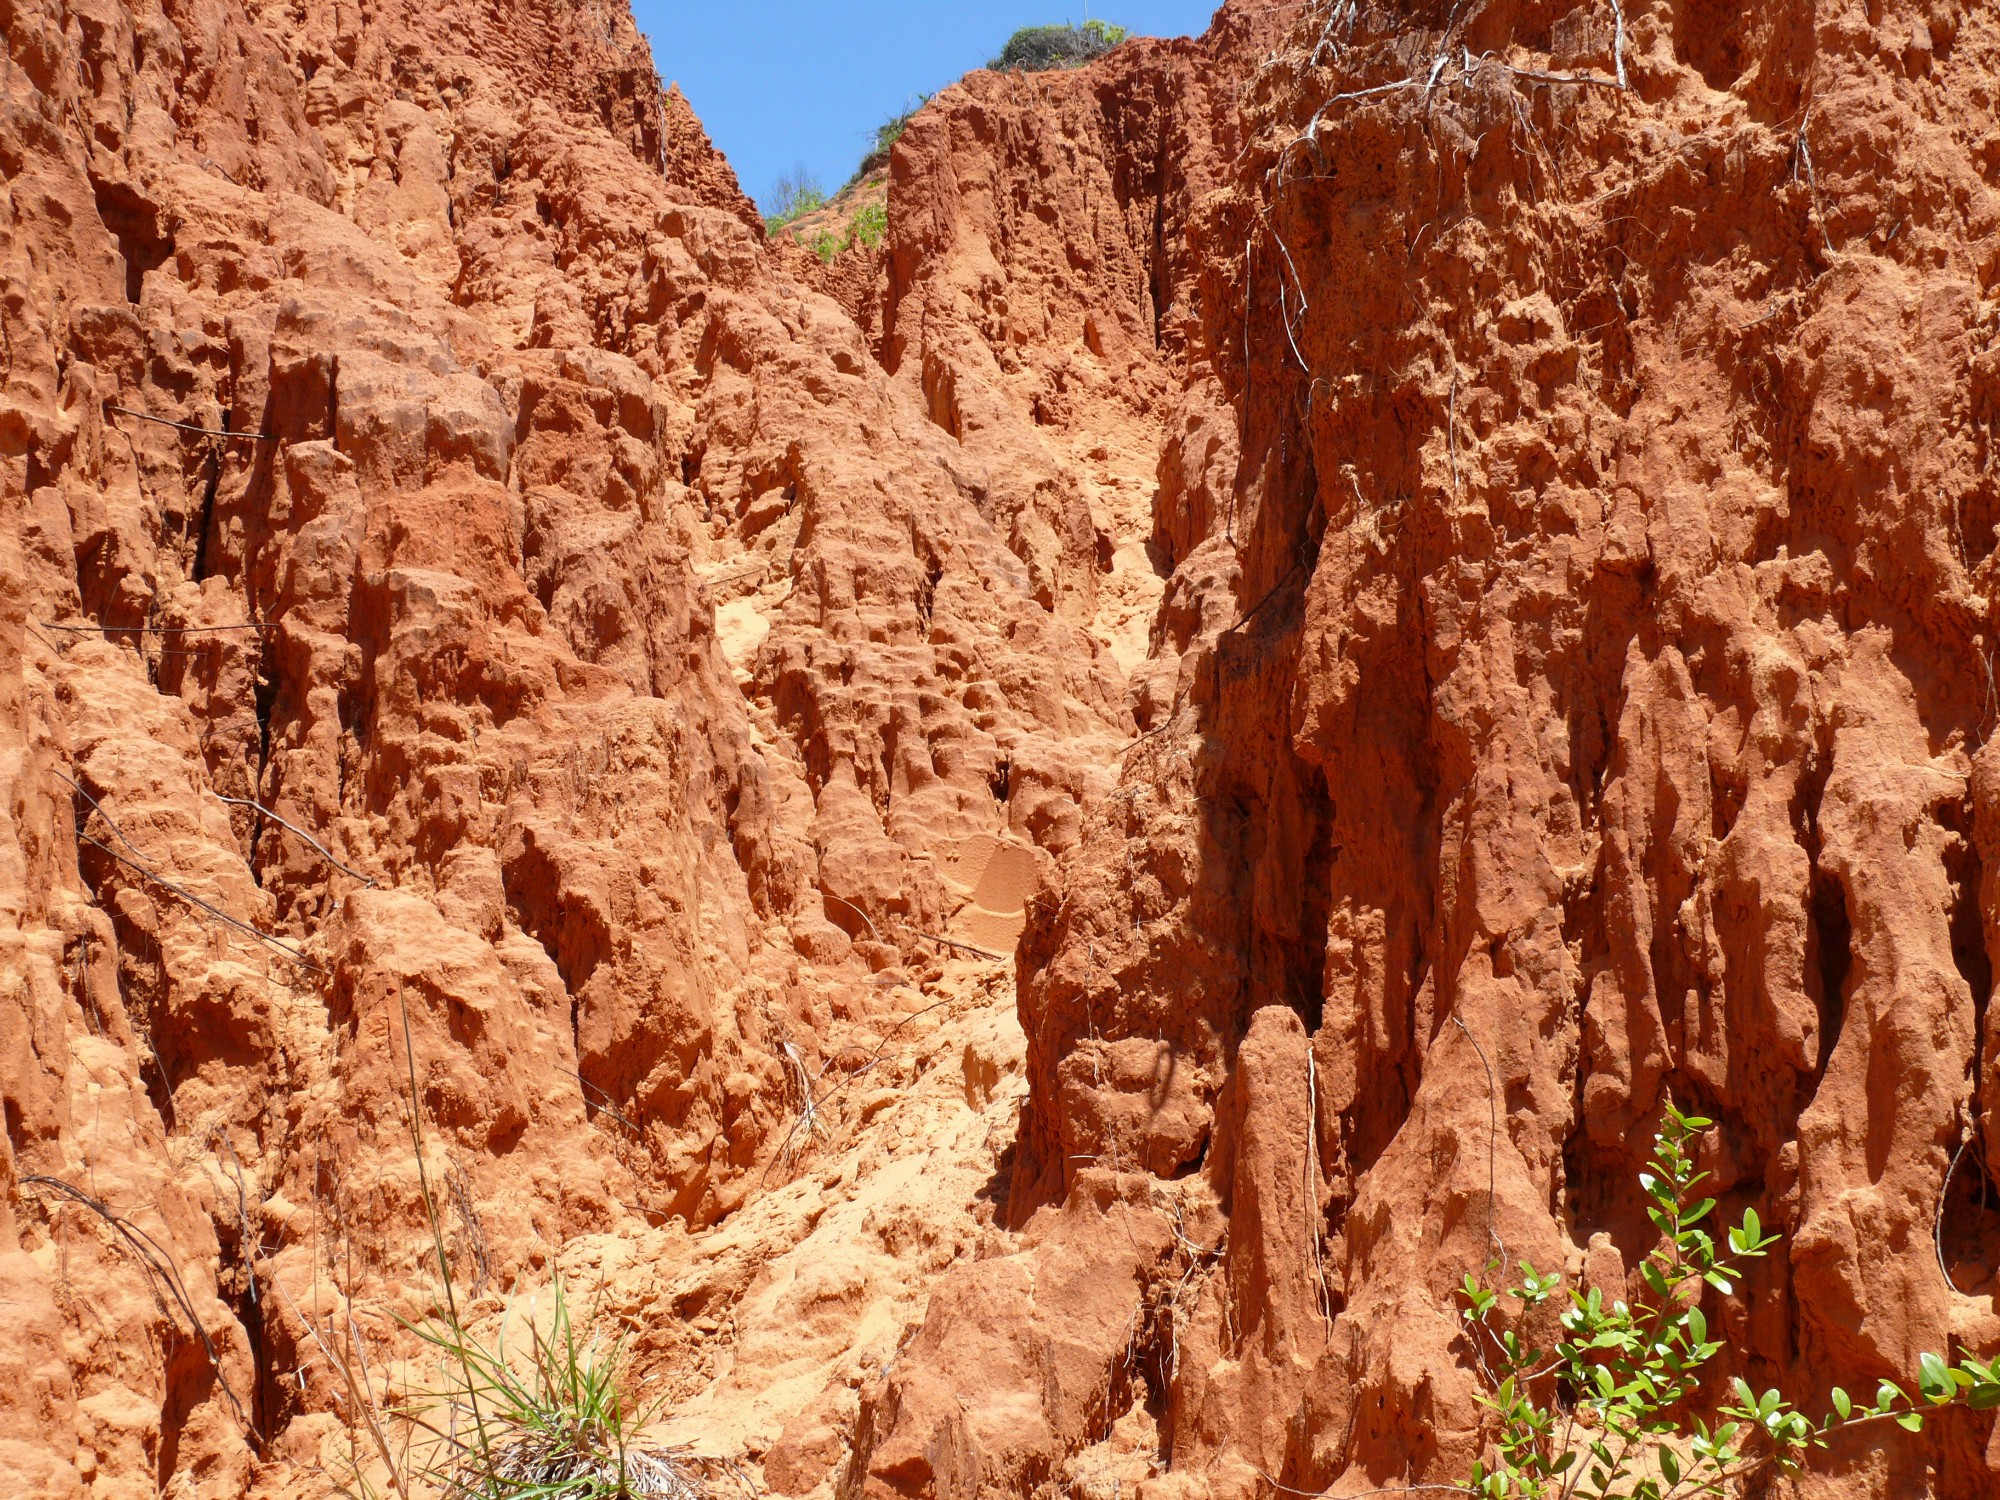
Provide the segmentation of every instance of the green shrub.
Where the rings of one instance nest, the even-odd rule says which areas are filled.
[[[917,96],[916,102],[907,109],[878,126],[870,138],[870,144],[861,161],[843,189],[851,188],[870,173],[887,166],[891,150],[915,115],[934,95],[927,93]]]
[[[899,139],[912,119],[935,95],[928,93],[917,95],[916,102],[909,108],[877,127],[874,133],[870,150],[864,162],[864,171],[868,162],[879,159],[885,161],[890,150]]]
[[[1709,1290],[1733,1296],[1745,1261],[1763,1257],[1780,1236],[1766,1233],[1752,1208],[1727,1235],[1725,1252],[1700,1224],[1716,1203],[1693,1195],[1707,1174],[1694,1171],[1691,1143],[1713,1122],[1683,1115],[1669,1104],[1650,1170],[1638,1176],[1662,1242],[1639,1267],[1651,1300],[1606,1303],[1603,1288],[1571,1293],[1554,1353],[1532,1348],[1515,1329],[1495,1326],[1502,1297],[1468,1274],[1461,1289],[1468,1335],[1490,1391],[1479,1400],[1500,1419],[1492,1468],[1476,1463],[1465,1492],[1484,1500],[1680,1500],[1734,1493],[1734,1484],[1772,1468],[1791,1474],[1839,1428],[1890,1420],[1913,1432],[1922,1428],[1925,1407],[2000,1408],[2000,1359],[1987,1366],[1969,1357],[1954,1367],[1930,1352],[1920,1357],[1919,1403],[1892,1382],[1882,1382],[1873,1405],[1859,1404],[1837,1387],[1831,1391],[1832,1411],[1816,1424],[1775,1389],[1758,1394],[1740,1378],[1719,1407],[1705,1397],[1701,1370],[1724,1345],[1711,1339],[1701,1304]],[[1547,1301],[1562,1280],[1523,1263],[1520,1284],[1505,1294],[1529,1309]],[[1714,1407],[1721,1420],[1712,1428],[1696,1413]]]
[[[770,200],[772,212],[765,216],[767,235],[774,235],[797,219],[825,207],[830,199],[808,168],[799,167],[780,177],[774,185]]]
[[[1022,28],[1011,35],[1000,54],[987,65],[993,70],[1034,71],[1079,66],[1105,54],[1127,38],[1126,29],[1092,19],[1080,25],[1047,25]]]
[[[887,205],[884,201],[864,206],[851,221],[849,232],[849,242],[871,249],[879,247],[886,235],[888,223]]]
[[[823,263],[830,264],[844,251],[857,245],[870,249],[877,248],[886,236],[888,219],[886,203],[877,202],[863,207],[850,219],[845,234],[840,234],[830,230],[821,230],[808,241],[801,240]]]

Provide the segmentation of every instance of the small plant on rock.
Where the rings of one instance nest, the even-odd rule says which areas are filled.
[[[995,71],[1036,71],[1079,66],[1107,53],[1128,37],[1126,29],[1098,20],[1089,20],[1080,25],[1049,25],[1025,27],[1013,33],[999,55],[988,66]]]
[[[878,202],[865,206],[856,213],[849,226],[849,242],[870,249],[878,248],[886,235],[888,224],[887,203]]]
[[[1461,1289],[1464,1322],[1491,1390],[1480,1401],[1499,1418],[1494,1463],[1476,1465],[1465,1489],[1484,1500],[1674,1500],[1731,1494],[1738,1483],[1771,1468],[1793,1474],[1837,1430],[1880,1421],[1920,1431],[1927,1411],[1960,1404],[1979,1410],[2000,1407],[2000,1359],[1988,1365],[1969,1357],[1952,1366],[1935,1354],[1922,1355],[1917,1399],[1885,1380],[1869,1404],[1833,1388],[1830,1411],[1816,1423],[1775,1388],[1758,1393],[1739,1377],[1719,1406],[1707,1398],[1702,1371],[1724,1345],[1712,1338],[1701,1304],[1709,1289],[1732,1296],[1747,1262],[1763,1257],[1780,1236],[1766,1233],[1753,1208],[1719,1245],[1704,1225],[1716,1202],[1695,1195],[1706,1174],[1695,1170],[1691,1145],[1714,1122],[1669,1107],[1649,1170],[1638,1177],[1662,1241],[1639,1268],[1648,1296],[1635,1304],[1606,1300],[1602,1289],[1568,1293],[1571,1305],[1560,1317],[1563,1336],[1552,1353],[1531,1347],[1515,1329],[1498,1326],[1502,1296],[1468,1273]],[[1562,1281],[1523,1262],[1519,1284],[1503,1294],[1528,1309],[1548,1302]],[[1712,1426],[1695,1413],[1713,1405],[1719,1420]]]
[[[809,242],[809,247],[822,262],[830,265],[843,252],[857,245],[870,249],[878,248],[887,233],[887,205],[880,202],[863,206],[850,220],[844,235],[830,229],[818,231]]]
[[[772,212],[765,216],[766,235],[773,235],[797,220],[824,207],[830,200],[817,179],[807,168],[800,166],[780,176],[774,185],[771,197]]]
[[[341,1376],[371,1439],[382,1477],[399,1500],[435,1495],[444,1500],[706,1500],[702,1461],[639,1436],[663,1408],[633,1402],[625,1339],[596,1337],[577,1325],[559,1274],[553,1281],[547,1329],[529,1311],[526,1348],[508,1343],[508,1312],[491,1340],[473,1332],[462,1317],[444,1233],[425,1163],[421,1103],[407,1007],[401,1015],[408,1073],[412,1148],[439,1278],[439,1297],[423,1322],[397,1321],[438,1357],[436,1377],[378,1405],[357,1332],[345,1348],[314,1329],[311,1335]],[[380,1500],[382,1492],[354,1450],[338,1492],[355,1500]],[[390,1419],[400,1421],[409,1436],[400,1449],[389,1439]]]
[[[922,92],[910,107],[878,126],[873,133],[869,149],[846,186],[850,187],[871,172],[888,165],[891,151],[917,113],[935,95]]]
[[[529,1318],[526,1348],[509,1349],[505,1319],[491,1343],[471,1335],[453,1312],[442,1309],[412,1331],[440,1356],[441,1379],[435,1388],[414,1393],[397,1406],[397,1414],[432,1438],[435,1446],[424,1477],[449,1500],[696,1500],[701,1491],[679,1456],[635,1438],[659,1410],[634,1409],[628,1396],[628,1363],[624,1340],[590,1336],[576,1326],[561,1280],[553,1284],[551,1318],[546,1332]]]

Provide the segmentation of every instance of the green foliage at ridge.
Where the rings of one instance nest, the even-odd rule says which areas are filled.
[[[1105,54],[1128,37],[1126,29],[1098,20],[1090,20],[1078,25],[1046,25],[1021,28],[1010,37],[999,55],[987,65],[997,71],[1038,71],[1079,66]]]
[[[773,194],[773,212],[765,216],[766,236],[773,236],[798,219],[825,207],[830,200],[814,175],[802,166],[778,178]]]
[[[1079,24],[1032,26],[1015,31],[988,67],[1000,71],[1039,71],[1080,66],[1104,55],[1129,37],[1127,29],[1094,18]],[[841,196],[827,194],[812,173],[801,167],[778,179],[772,195],[772,211],[765,216],[766,236],[775,237],[802,218],[822,210]],[[887,206],[873,203],[859,210],[850,220],[844,233],[831,229],[820,230],[808,240],[801,234],[795,237],[829,265],[843,251],[857,245],[871,249],[881,245],[887,230]],[[876,127],[861,162],[839,192],[847,193],[871,173],[888,166],[890,152],[917,113],[936,96],[928,93],[919,95],[911,106]]]
[[[843,251],[858,245],[870,249],[878,247],[886,236],[888,219],[886,202],[876,202],[864,206],[850,219],[844,236],[831,230],[821,230],[810,242],[810,247],[823,262],[829,264]]]

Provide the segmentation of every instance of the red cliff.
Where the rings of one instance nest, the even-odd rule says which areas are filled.
[[[1987,1016],[2000,924],[1995,472],[2000,17],[1961,0],[1231,2],[1201,39],[1135,40],[1074,71],[971,75],[927,104],[890,153],[886,240],[820,260],[774,241],[620,6],[0,3],[8,53],[0,117],[0,1103],[0,1468],[62,1497],[320,1495],[360,1416],[325,1352],[337,1330],[390,1378],[436,1279],[424,1181],[475,1318],[530,1300],[557,1269],[627,1329],[674,1438],[786,1495],[1246,1500],[1457,1483],[1491,1437],[1453,1289],[1498,1256],[1625,1296],[1655,1238],[1635,1179],[1668,1099],[1717,1119],[1701,1159],[1725,1213],[1753,1207],[1784,1240],[1735,1296],[1713,1298],[1722,1373],[1822,1398],[1910,1373],[1922,1349],[2000,1355],[2000,1043]],[[1850,1434],[1793,1487],[1803,1496],[1985,1496],[2000,1474],[1992,1416],[1954,1412],[1917,1437]]]

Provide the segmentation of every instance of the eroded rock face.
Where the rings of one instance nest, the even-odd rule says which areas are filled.
[[[754,211],[619,9],[340,8],[8,8],[5,403],[9,1214],[8,1467],[48,1491],[241,1493],[337,1425],[343,1399],[308,1327],[422,1309],[429,1277],[411,1098],[459,1278],[475,1295],[515,1285],[575,1238],[712,1226],[764,1180],[849,1030],[870,1042],[913,1005],[896,983],[938,976],[932,941],[980,891],[1014,917],[1037,860],[1068,844],[1130,721],[1109,649],[1041,602],[938,431],[835,302],[783,274]],[[179,1290],[158,1285],[70,1187],[147,1233]]]
[[[890,157],[888,241],[831,266],[776,245],[619,7],[84,7],[0,0],[7,42],[0,247],[0,1085],[6,1123],[0,1467],[52,1496],[314,1494],[353,1414],[315,1333],[351,1325],[385,1364],[431,1292],[429,1184],[457,1282],[486,1317],[563,1266],[592,1278],[674,1400],[673,1436],[750,1465],[784,1495],[1252,1495],[1459,1479],[1482,1441],[1452,1288],[1499,1249],[1620,1295],[1651,1241],[1632,1180],[1668,1096],[1720,1120],[1705,1168],[1787,1238],[1719,1321],[1729,1372],[1817,1393],[1907,1371],[1920,1348],[2000,1352],[2000,1074],[1987,1008],[2000,923],[1992,670],[1996,18],[1955,0],[1744,7],[1624,0],[1624,52],[1600,3],[1226,5],[1202,39],[1134,42],[1076,73],[968,77],[917,115]],[[1983,1495],[2000,1471],[1987,1418],[1835,1456],[1808,1493]]]
[[[1725,1317],[1731,1372],[1816,1393],[1909,1370],[1921,1348],[1999,1349],[1991,1194],[1990,847],[1984,844],[1993,548],[1985,367],[1992,328],[1994,17],[1965,5],[1626,6],[1625,92],[1606,5],[1312,6],[1244,82],[1246,153],[1191,217],[1177,414],[1162,436],[1154,538],[1172,571],[1134,698],[1149,729],[1029,920],[1020,969],[1031,1090],[1011,1186],[1014,1221],[1049,1226],[1024,1261],[1127,1252],[1128,1233],[1074,1212],[1107,1169],[1175,1190],[1155,1211],[1227,1224],[1173,1243],[1095,1354],[1105,1389],[1137,1367],[1157,1436],[1145,1492],[1254,1494],[1454,1481],[1479,1452],[1481,1416],[1451,1288],[1498,1249],[1623,1296],[1652,1238],[1633,1182],[1666,1097],[1721,1121],[1704,1162],[1728,1210],[1754,1204],[1787,1238]],[[904,1455],[934,1433],[939,1494],[1032,1466],[1100,1476],[1127,1450],[1112,1413],[1081,1440],[1047,1433],[1061,1405],[1029,1385],[953,1387],[965,1415],[938,1418],[943,1358],[900,1372],[878,1407],[879,1447],[849,1470],[855,1492],[914,1493]],[[1853,1443],[1803,1488],[1825,1494],[1985,1494],[2000,1470],[1987,1421],[1969,1421],[1913,1445]],[[984,1283],[941,1287],[934,1325],[982,1304]]]

